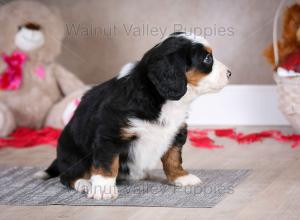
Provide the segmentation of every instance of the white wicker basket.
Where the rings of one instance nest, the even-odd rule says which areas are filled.
[[[287,119],[294,129],[300,132],[300,77],[280,77],[276,75],[275,73],[274,78],[277,84],[278,103],[280,111],[284,114],[285,118]]]
[[[300,76],[294,77],[279,77],[277,73],[274,73],[274,79],[277,84],[277,89],[279,108],[294,129],[298,132],[300,132]],[[282,8],[285,4],[287,0],[283,0],[279,6],[276,13],[274,21],[273,43],[275,63],[278,67],[279,61],[277,39],[277,29],[279,16]]]

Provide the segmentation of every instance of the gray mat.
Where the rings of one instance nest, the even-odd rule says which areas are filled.
[[[116,206],[137,206],[148,207],[152,206],[165,207],[198,208],[209,208],[214,206],[218,203],[228,194],[234,193],[234,188],[251,172],[248,170],[192,170],[190,172],[200,177],[203,183],[198,186],[181,188],[167,184],[163,179],[163,172],[160,170],[156,170],[152,173],[158,177],[151,180],[132,182],[124,182],[119,184],[119,196],[116,200],[108,201],[98,201],[86,198],[86,194],[79,193],[64,186],[59,182],[58,178],[54,178],[46,181],[33,179],[32,175],[41,168],[25,167],[0,167],[0,204],[5,205],[93,205]]]

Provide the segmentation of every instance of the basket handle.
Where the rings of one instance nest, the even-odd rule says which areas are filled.
[[[279,61],[278,44],[277,42],[278,40],[277,36],[278,32],[278,22],[280,14],[281,11],[283,6],[284,6],[287,1],[288,0],[281,0],[281,1],[276,11],[273,23],[273,42],[274,58],[275,65],[276,67],[279,65]]]

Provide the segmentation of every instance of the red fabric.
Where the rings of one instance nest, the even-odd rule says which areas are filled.
[[[210,130],[201,130],[191,129],[193,130],[189,130],[188,133],[189,140],[190,140],[193,146],[198,147],[206,148],[210,149],[219,148],[223,148],[223,146],[217,145],[215,145],[213,140],[209,137],[208,138],[208,134]]]
[[[299,50],[291,54],[284,60],[283,64],[281,64],[281,68],[282,67],[288,70],[292,70],[298,73],[300,73],[300,48]]]
[[[26,56],[23,52],[16,51],[10,56],[9,56],[5,54],[2,55],[3,60],[6,64],[7,66],[4,72],[0,73],[0,90],[16,90],[20,88],[22,81],[22,76],[23,66],[26,60]]]
[[[297,148],[300,144],[300,134],[285,135],[281,132],[276,130],[270,130],[246,134],[239,132],[234,131],[236,130],[229,128],[231,129],[220,129],[200,130],[194,129],[189,131],[189,138],[193,146],[197,147],[210,148],[216,148],[211,146],[223,147],[218,145],[214,145],[214,141],[208,137],[210,131],[218,137],[228,138],[234,140],[240,144],[250,144],[256,142],[261,141],[267,138],[271,138],[279,142],[282,142],[290,144],[292,148]]]
[[[234,131],[236,130],[229,128],[231,129],[208,129],[202,130],[196,129],[192,129],[188,131],[188,135],[189,139],[193,146],[203,148],[212,149],[219,148],[223,148],[223,146],[215,144],[215,141],[209,137],[210,132],[218,137],[227,138],[234,140],[238,143],[243,144],[248,144],[263,140],[267,138],[271,138],[277,141],[290,144],[292,148],[298,147],[300,144],[300,134],[283,135],[282,132],[275,130],[270,130],[246,134],[239,132]],[[0,138],[0,148],[7,147],[21,148],[25,148],[44,144],[48,144],[53,146],[57,146],[57,141],[61,133],[61,129],[56,129],[49,127],[48,127],[38,130],[27,128],[19,128],[14,131],[8,138]]]
[[[38,130],[36,130],[28,128],[19,128],[14,131],[8,138],[0,138],[0,148],[9,146],[10,147],[19,148],[23,148],[30,147],[38,145],[47,144],[54,146],[58,145],[57,144],[57,141],[61,132],[61,130],[48,127]]]

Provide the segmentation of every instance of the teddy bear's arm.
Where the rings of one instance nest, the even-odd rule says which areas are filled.
[[[266,48],[264,49],[263,54],[264,56],[270,64],[274,67],[275,67],[274,52],[273,48],[273,44],[271,44]]]
[[[54,72],[56,80],[61,90],[64,95],[67,95],[77,90],[81,89],[85,87],[85,85],[80,79],[70,72],[63,67],[57,64],[54,69],[55,69]]]
[[[0,101],[0,137],[5,137],[11,133],[16,127],[16,122],[13,113],[8,107],[8,106]]]

